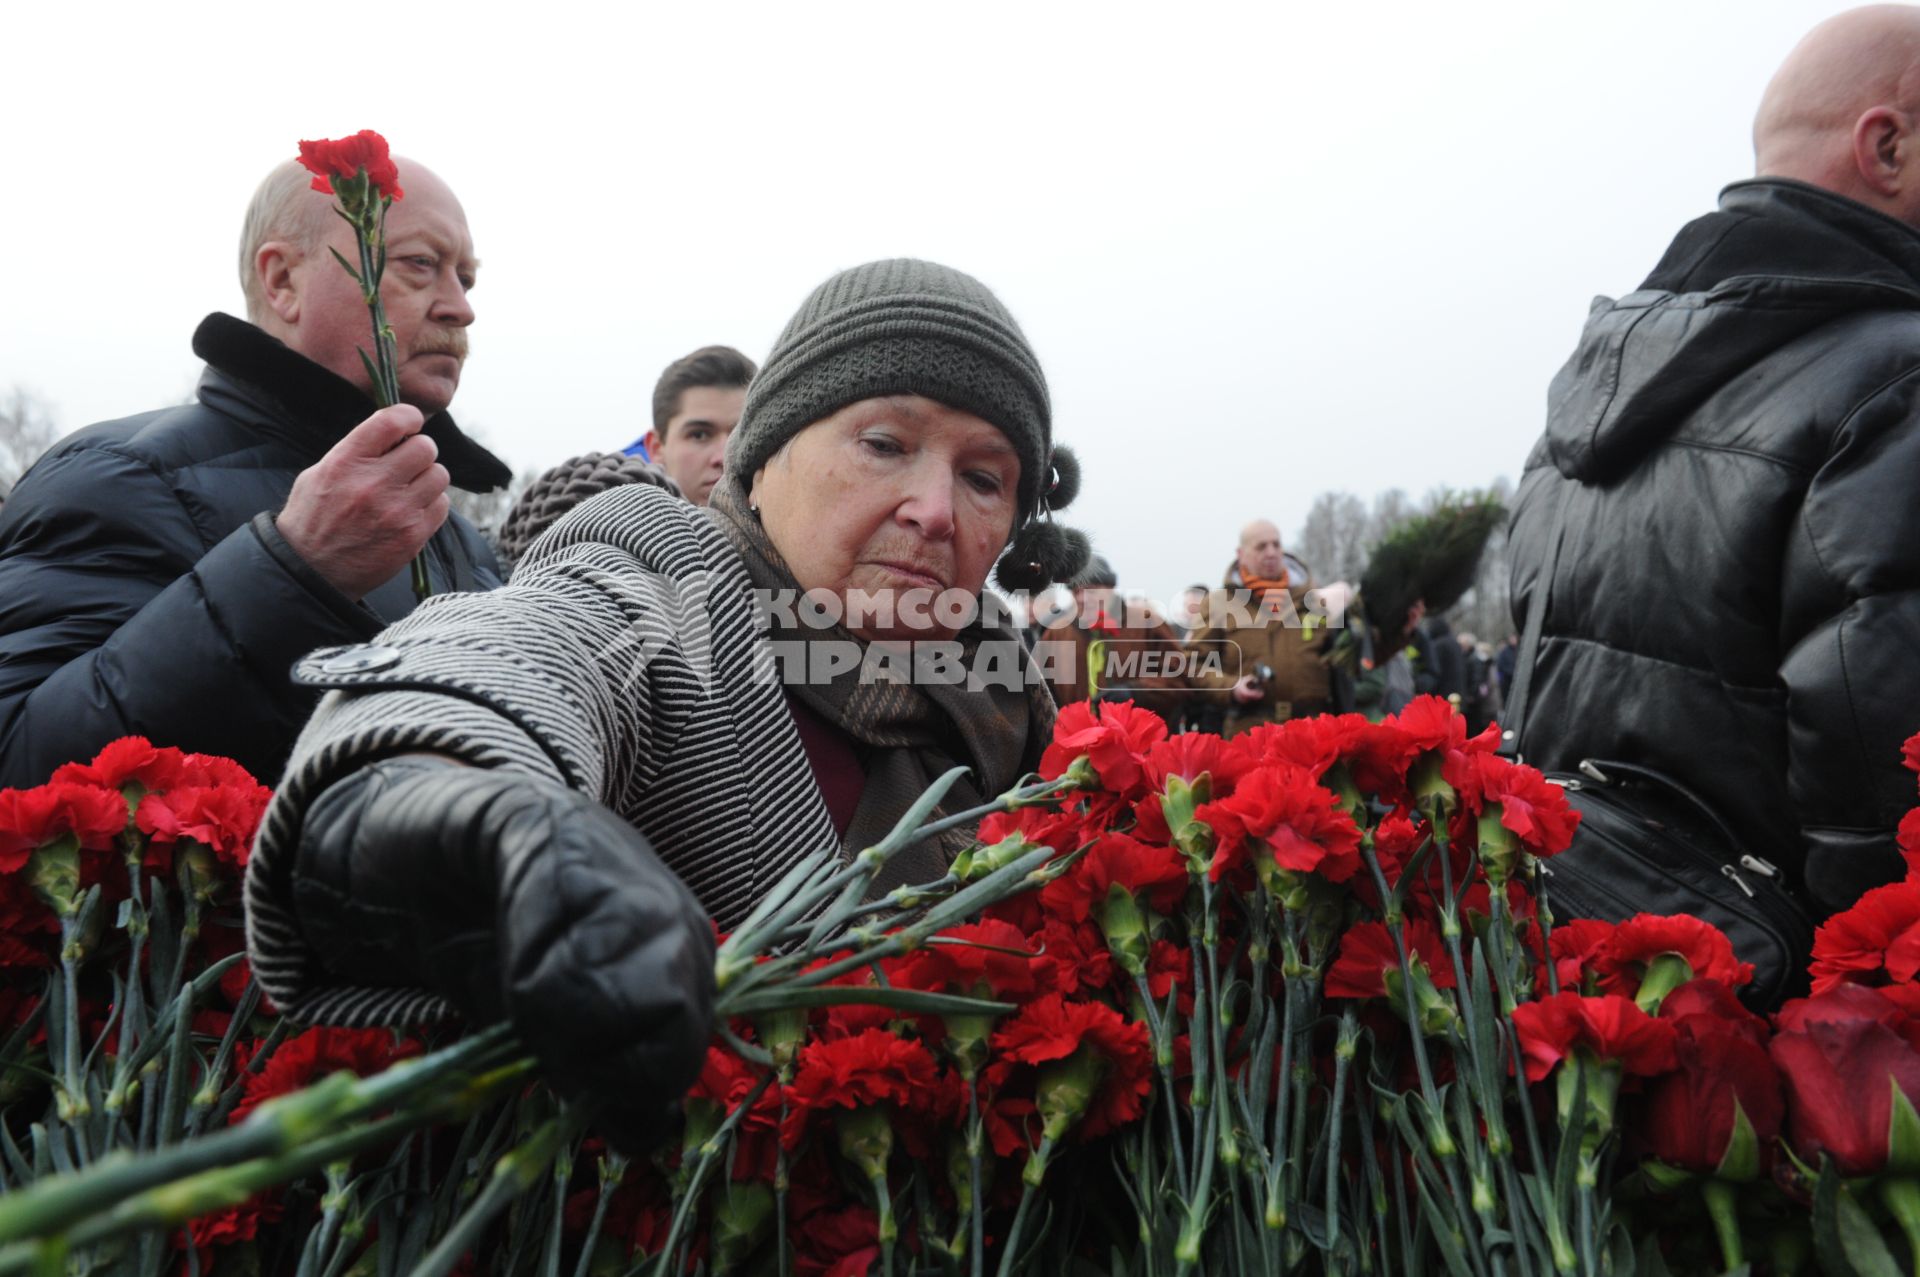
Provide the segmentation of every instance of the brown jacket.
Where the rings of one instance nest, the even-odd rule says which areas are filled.
[[[1210,597],[1206,616],[1187,638],[1187,648],[1197,656],[1217,655],[1217,669],[1202,667],[1190,676],[1201,695],[1228,698],[1223,734],[1230,737],[1262,722],[1283,722],[1292,717],[1325,711],[1331,705],[1331,673],[1325,659],[1332,632],[1323,624],[1314,625],[1305,598],[1314,583],[1302,564],[1290,557],[1289,605],[1277,600],[1247,597],[1242,591],[1237,567],[1229,571],[1223,588]],[[1262,700],[1242,705],[1231,700],[1229,690],[1242,675],[1255,673],[1257,665],[1268,665],[1273,671]]]

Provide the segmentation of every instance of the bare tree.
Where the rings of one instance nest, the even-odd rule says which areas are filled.
[[[0,402],[0,502],[4,499],[13,486],[32,464],[58,438],[58,433],[44,404],[28,390],[16,384]]]
[[[1370,507],[1348,492],[1325,492],[1314,498],[1300,531],[1288,544],[1311,566],[1318,581],[1347,580],[1357,582],[1366,569],[1372,551],[1387,534],[1412,516],[1428,513],[1459,494],[1445,488],[1432,489],[1417,501],[1397,487],[1376,495]],[[1504,523],[1489,537],[1473,586],[1447,614],[1454,627],[1496,644],[1510,632],[1507,540]],[[1503,476],[1488,486],[1487,493],[1505,505],[1510,504],[1513,484]]]
[[[1327,492],[1319,495],[1310,506],[1299,535],[1290,543],[1320,582],[1356,581],[1365,566],[1371,528],[1366,506],[1351,493]]]
[[[1489,538],[1474,585],[1450,613],[1456,631],[1468,632],[1496,646],[1515,628],[1511,615],[1509,578],[1510,564],[1506,524],[1504,520]],[[1514,485],[1502,475],[1489,486],[1488,492],[1510,510]]]

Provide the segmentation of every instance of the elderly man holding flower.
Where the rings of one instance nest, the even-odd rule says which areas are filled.
[[[424,166],[387,159],[379,142],[379,176],[398,198],[386,226],[389,262],[380,291],[396,344],[397,405],[377,410],[360,347],[370,345],[366,298],[332,254],[353,255],[354,236],[299,161],[287,161],[264,180],[247,211],[239,267],[250,323],[216,312],[198,327],[192,345],[206,365],[193,402],[85,428],[61,441],[24,477],[0,510],[0,786],[27,784],[121,736],[135,735],[237,760],[259,777],[276,775],[316,694],[289,681],[289,666],[310,649],[367,639],[414,608],[406,567],[422,550],[434,589],[488,589],[500,583],[493,555],[469,523],[449,512],[448,487],[491,490],[511,478],[505,465],[460,432],[446,412],[463,370],[476,264],[463,210],[450,188]]]

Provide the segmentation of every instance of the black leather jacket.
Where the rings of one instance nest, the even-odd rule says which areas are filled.
[[[1545,558],[1556,506],[1567,503],[1563,547],[1553,576],[1523,743],[1528,762],[1558,770],[1593,756],[1645,762],[1681,777],[1715,803],[1755,851],[1801,877],[1818,907],[1842,909],[1866,889],[1902,876],[1893,828],[1916,799],[1915,777],[1901,767],[1900,743],[1920,727],[1920,232],[1855,202],[1793,181],[1755,180],[1728,187],[1718,210],[1685,227],[1640,293],[1597,303],[1578,347],[1551,387],[1549,422],[1520,483],[1511,535],[1513,616],[1522,625]]]
[[[26,474],[0,507],[0,787],[37,784],[62,762],[88,758],[114,737],[139,733],[158,743],[233,757],[265,782],[274,780],[317,695],[289,682],[292,663],[314,647],[364,641],[411,610],[415,602],[405,571],[357,604],[337,592],[278,535],[270,517],[284,502],[295,478],[374,408],[356,388],[243,321],[216,313],[196,330],[193,349],[208,364],[194,403],[89,427],[64,438]],[[429,543],[431,573],[436,591],[490,589],[501,583],[492,552],[471,525],[455,514]],[[428,426],[457,487],[483,491],[507,483],[510,471],[440,414]]]

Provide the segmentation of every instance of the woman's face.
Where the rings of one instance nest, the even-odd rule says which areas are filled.
[[[947,639],[954,628],[938,624],[944,609],[928,604],[950,589],[978,599],[990,568],[1007,543],[1017,508],[1020,461],[1006,435],[983,419],[922,396],[904,395],[860,400],[803,429],[753,477],[750,494],[769,536],[803,590],[829,590],[841,599],[848,628],[863,639]]]

